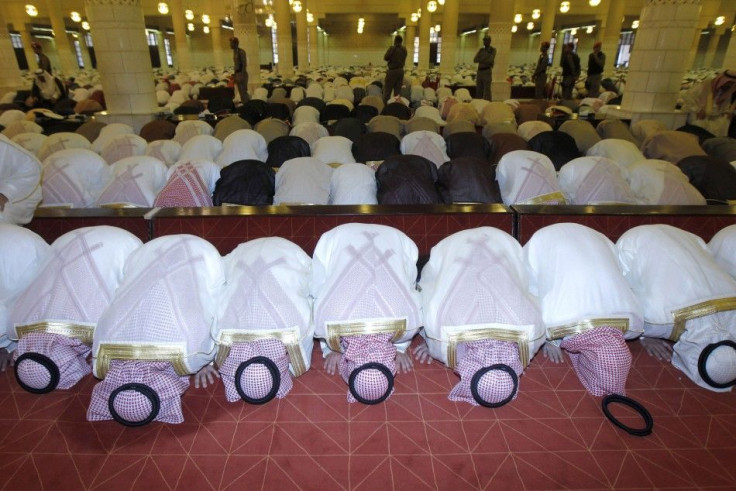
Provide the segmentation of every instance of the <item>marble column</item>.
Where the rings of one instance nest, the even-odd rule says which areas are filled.
[[[418,24],[419,49],[418,66],[419,70],[428,70],[430,66],[430,27],[432,26],[431,13],[427,12],[426,7],[422,9],[422,14]]]
[[[277,71],[280,76],[285,78],[293,76],[294,68],[293,61],[292,42],[291,27],[290,23],[291,19],[291,12],[288,0],[274,0],[275,16],[275,20],[277,24],[277,42],[278,58]]]
[[[668,128],[673,129],[684,124],[686,114],[676,113],[674,109],[679,94],[682,77],[687,68],[685,64],[701,8],[701,0],[670,0],[666,2],[659,0],[646,0],[641,13],[639,31],[637,35],[635,47],[631,55],[626,87],[623,98],[620,112],[613,111],[616,116],[631,118],[633,122],[643,119],[656,119],[664,123]]]
[[[729,68],[736,69],[736,31],[732,30],[731,35],[729,42],[722,65],[725,68]]]
[[[309,67],[308,58],[308,29],[306,15],[306,8],[303,4],[301,12],[295,13],[296,23],[297,49],[297,57],[298,67],[300,71],[307,71]]]
[[[256,21],[256,15],[253,0],[232,0],[233,24],[233,36],[239,39],[240,47],[246,51],[247,59],[248,87],[248,91],[251,95],[254,89],[261,85],[260,70],[260,54],[258,44],[258,37]],[[233,55],[231,49],[226,57],[225,66],[229,67],[233,67]]]
[[[5,19],[2,15],[2,11],[0,11],[0,66],[5,67],[0,72],[0,97],[7,92],[12,91],[16,91],[23,86],[20,69],[19,69]]]
[[[170,9],[175,40],[174,60],[174,64],[179,70],[186,71],[190,70],[192,66],[187,38],[186,21],[184,17],[184,10],[182,0],[171,0],[170,5]]]
[[[604,77],[608,77],[613,74],[615,67],[619,44],[624,14],[625,2],[618,0],[605,0],[608,4],[608,15],[603,17],[599,35],[599,39],[602,44],[601,51],[606,54],[606,62],[604,68]]]
[[[214,65],[217,70],[222,70],[225,65],[225,52],[223,47],[221,19],[218,17],[212,19],[210,26],[211,37],[214,61]]]
[[[442,40],[441,47],[441,51],[440,72],[445,75],[453,75],[455,70],[458,34],[459,0],[446,0],[443,9],[443,16],[441,30],[441,36]]]
[[[408,52],[406,64],[407,67],[413,67],[414,59],[414,42],[417,35],[417,24],[406,25],[404,44]],[[388,42],[393,43],[392,39]]]
[[[309,64],[311,68],[317,68],[320,66],[319,57],[318,41],[319,33],[317,29],[316,21],[311,24],[308,29],[309,40]]]
[[[489,27],[487,34],[492,38],[492,44],[496,49],[496,56],[492,73],[491,96],[494,101],[502,101],[510,98],[511,90],[507,77],[512,35],[511,28],[513,24],[514,10],[515,6],[513,1],[505,0],[490,0],[490,7]]]
[[[73,76],[79,69],[74,50],[66,33],[66,29],[61,8],[61,3],[57,0],[46,0],[46,4],[54,33],[54,40],[62,74],[66,77]]]
[[[152,115],[157,109],[151,62],[148,48],[141,0],[85,0],[86,13],[94,40],[98,72],[99,72],[107,106],[107,114],[102,117],[109,122],[124,122],[131,125],[137,132],[144,124],[152,119]]]
[[[543,41],[550,42],[553,36],[554,24],[556,16],[558,4],[557,0],[547,0],[544,9],[541,13],[541,25],[539,43],[540,46]],[[621,3],[625,3],[621,0],[610,0]],[[536,51],[540,50],[538,45]],[[524,28],[520,25],[520,29]],[[536,61],[536,54],[535,59]]]
[[[709,41],[703,62],[703,68],[719,68],[721,67],[713,67],[713,63],[716,53],[717,48],[720,40],[722,36],[725,32],[725,26],[721,26],[717,27],[712,27]]]
[[[684,65],[686,70],[692,69],[697,55],[701,37],[701,32],[708,27],[718,14],[720,4],[720,0],[701,0],[701,9],[700,14],[697,20],[696,28],[693,34],[691,48],[686,55],[686,60]]]

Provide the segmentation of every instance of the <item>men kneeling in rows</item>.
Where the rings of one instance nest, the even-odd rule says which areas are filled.
[[[195,386],[205,386],[221,375],[227,400],[261,403],[287,395],[296,377],[309,370],[314,336],[320,339],[327,373],[339,373],[348,385],[348,401],[374,404],[391,395],[395,375],[413,368],[408,346],[422,325],[422,340],[413,352],[419,362],[441,361],[461,376],[449,399],[495,408],[516,398],[521,374],[544,343],[544,354],[556,363],[564,361],[560,349],[567,351],[583,386],[594,395],[623,394],[632,359],[626,341],[642,334],[647,351],[667,356],[669,350],[649,337],[668,337],[675,341],[673,363],[700,385],[724,391],[736,382],[736,327],[732,317],[736,304],[736,281],[719,267],[700,239],[668,226],[640,226],[624,234],[617,247],[602,234],[576,224],[557,224],[539,230],[523,248],[507,233],[488,227],[461,231],[436,244],[417,284],[417,246],[399,230],[380,225],[344,224],[322,235],[311,258],[293,243],[275,236],[243,243],[224,258],[205,240],[187,235],[161,237],[144,244],[129,233],[112,227],[91,227],[67,233],[50,246],[21,227],[3,225],[1,239],[0,297],[9,338],[20,339],[15,355],[17,381],[32,393],[70,387],[92,370],[102,381],[94,388],[88,420],[113,419],[134,427],[151,421],[182,422],[181,396],[195,373]],[[23,269],[22,281],[14,281],[9,264]],[[678,283],[662,272],[681,272]]]

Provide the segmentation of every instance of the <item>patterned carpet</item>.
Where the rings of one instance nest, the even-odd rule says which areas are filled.
[[[634,361],[627,394],[643,403],[654,416],[654,432],[646,438],[633,437],[616,428],[601,415],[600,400],[586,393],[568,363],[557,366],[538,355],[520,379],[520,394],[512,404],[493,410],[448,401],[447,394],[458,377],[438,362],[416,367],[412,373],[397,375],[395,394],[384,403],[373,407],[346,403],[346,386],[338,376],[326,376],[316,349],[312,369],[296,381],[288,397],[259,406],[225,402],[222,383],[198,391],[191,386],[183,398],[185,422],[179,425],[154,423],[142,428],[125,428],[113,422],[89,423],[84,418],[95,379],[87,378],[72,389],[39,396],[21,391],[9,370],[0,375],[0,471],[4,477],[2,489],[27,490],[148,489],[326,490],[517,489],[736,489],[736,393],[714,393],[697,387],[672,366],[648,357],[637,341],[632,343]]]

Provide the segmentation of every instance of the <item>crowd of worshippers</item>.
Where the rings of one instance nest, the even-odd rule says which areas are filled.
[[[640,120],[630,126],[621,120],[558,119],[551,110],[566,116],[565,106],[549,106],[545,101],[488,101],[469,98],[459,89],[439,107],[421,105],[414,110],[396,99],[384,105],[379,96],[365,96],[357,107],[348,102],[325,104],[321,99],[306,97],[296,104],[252,100],[243,105],[239,113],[221,119],[214,125],[198,119],[175,122],[164,119],[150,121],[136,134],[129,124],[87,121],[72,132],[43,133],[43,128],[21,111],[10,109],[0,114],[0,124],[6,125],[0,137],[0,201],[0,220],[28,224],[36,207],[169,207],[290,204],[433,204],[439,203],[570,204],[604,204],[693,205],[728,203],[736,198],[736,138],[718,137],[693,124],[672,131],[656,120]]]
[[[673,365],[703,389],[728,392],[736,382],[736,224],[723,229],[707,243],[695,235],[668,225],[644,225],[627,230],[616,243],[594,230],[575,223],[554,224],[538,230],[523,247],[510,234],[492,227],[469,228],[444,238],[432,248],[428,261],[418,268],[418,248],[403,232],[385,225],[353,223],[333,227],[319,238],[312,257],[286,238],[270,237],[243,242],[223,258],[207,240],[191,235],[167,235],[144,243],[124,229],[107,226],[82,227],[64,234],[50,245],[25,227],[0,223],[1,367],[13,366],[18,385],[36,395],[70,388],[92,372],[97,379],[87,412],[88,421],[113,420],[132,427],[155,421],[182,423],[181,398],[194,374],[194,388],[205,387],[220,377],[226,400],[260,404],[287,396],[296,378],[311,369],[339,375],[347,384],[347,401],[376,405],[394,393],[394,379],[413,369],[414,363],[442,363],[459,375],[448,399],[493,408],[512,402],[522,390],[521,376],[539,351],[553,363],[564,363],[566,352],[583,387],[594,396],[626,403],[640,409],[647,423],[644,429],[615,422],[640,437],[652,430],[652,416],[641,404],[625,396],[632,357],[628,343],[638,338],[648,354]],[[314,348],[322,350],[323,363],[311,368]]]

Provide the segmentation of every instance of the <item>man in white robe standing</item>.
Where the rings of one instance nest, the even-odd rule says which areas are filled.
[[[563,362],[561,348],[568,352],[577,375],[588,391],[595,396],[614,394],[625,395],[625,386],[632,358],[625,340],[639,336],[642,331],[642,314],[640,305],[625,280],[618,263],[615,245],[602,234],[592,229],[573,223],[562,223],[548,226],[537,231],[523,248],[530,275],[530,291],[539,297],[548,340],[543,353],[554,362]]]
[[[668,225],[645,225],[631,229],[622,235],[617,242],[620,259],[626,279],[644,306],[644,332],[641,341],[649,354],[672,363],[698,385],[713,391],[730,391],[736,380],[736,280],[717,263],[704,241],[696,235]]]

